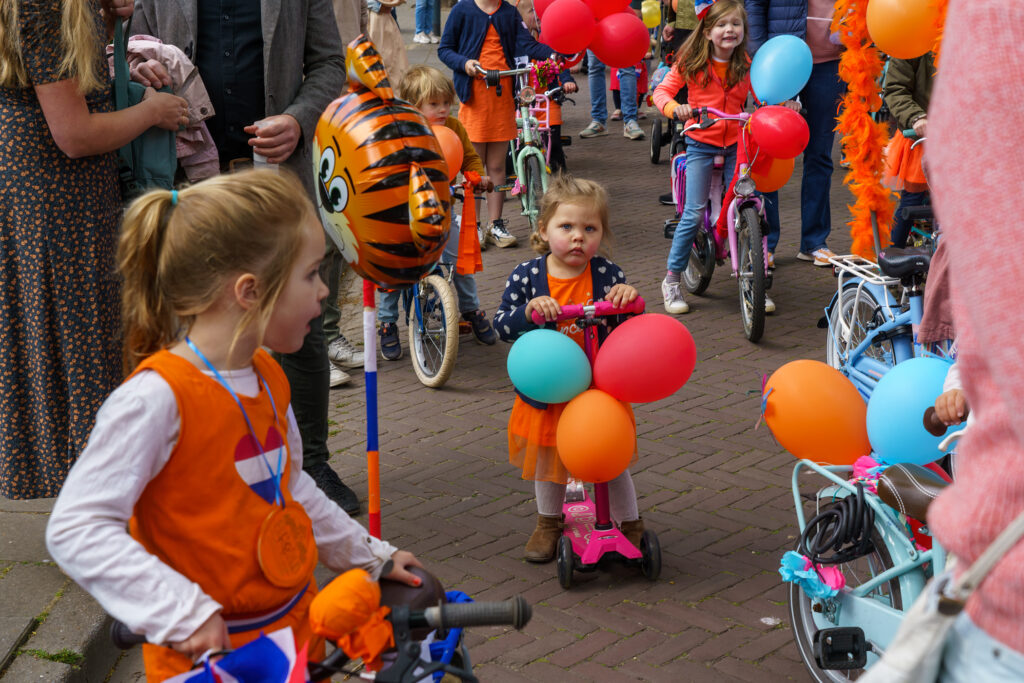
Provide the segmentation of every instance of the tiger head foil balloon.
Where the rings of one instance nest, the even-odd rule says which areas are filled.
[[[447,170],[442,151],[425,117],[408,103],[395,98],[378,50],[362,35],[347,47],[349,92],[330,104],[319,120],[313,142],[313,154],[317,202],[323,222],[342,255],[361,276],[387,289],[412,285],[431,270],[440,258],[449,230],[450,193]]]

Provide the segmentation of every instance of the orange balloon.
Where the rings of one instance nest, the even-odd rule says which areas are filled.
[[[464,152],[461,140],[455,132],[443,125],[432,125],[433,131],[441,147],[449,173],[449,181],[454,181],[461,168],[464,156]]]
[[[556,431],[556,444],[559,455],[565,467],[574,477],[591,482],[607,482],[621,474],[630,463],[636,447],[636,431],[632,408],[604,392],[594,388],[580,394],[567,403],[559,419]]]
[[[833,465],[852,465],[856,459],[871,452],[866,425],[867,405],[853,384],[837,370],[822,362],[811,360],[796,360],[782,366],[773,373],[765,386],[764,418],[779,444],[796,457]]]
[[[757,171],[753,166],[751,170],[751,177],[755,182],[757,190],[764,192],[770,192],[778,190],[786,184],[790,178],[794,169],[795,159],[771,159],[771,165],[764,171]],[[756,167],[762,164],[755,164]]]
[[[936,0],[869,0],[866,11],[866,19],[869,35],[879,49],[893,57],[901,59],[910,59],[922,56],[933,48],[938,32],[937,22],[938,10]]]

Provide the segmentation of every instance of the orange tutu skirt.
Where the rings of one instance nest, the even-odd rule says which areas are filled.
[[[566,484],[570,475],[563,465],[557,451],[556,442],[557,424],[566,404],[549,404],[547,409],[539,409],[529,405],[516,395],[508,426],[509,458],[510,463],[520,469],[524,480],[545,481],[562,484]],[[637,455],[635,450],[630,465],[636,461]],[[633,415],[631,405],[629,414]]]
[[[906,190],[912,192],[922,192],[928,189],[927,180],[924,174],[922,163],[924,144],[911,149],[913,141],[905,137],[901,131],[896,131],[886,149],[885,157],[886,161],[883,173],[883,181],[887,187],[896,190]]]

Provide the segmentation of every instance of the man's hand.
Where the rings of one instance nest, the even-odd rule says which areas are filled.
[[[420,561],[411,553],[407,551],[398,550],[391,556],[391,560],[393,567],[389,573],[380,577],[399,582],[410,586],[417,587],[421,586],[422,580],[407,569],[410,567],[417,567],[422,568]]]
[[[290,157],[297,146],[301,136],[301,127],[295,118],[287,114],[282,114],[268,117],[260,121],[259,128],[255,123],[244,128],[245,132],[254,136],[249,141],[249,145],[253,147],[255,152],[266,157],[268,162],[276,164],[282,163]]]
[[[132,15],[134,10],[134,0],[101,0],[100,7],[101,11],[101,15],[105,23],[109,37],[113,36],[115,26],[115,22]]]
[[[194,661],[210,650],[222,650],[231,648],[227,625],[218,611],[208,619],[190,636],[186,640],[175,643],[169,643],[170,647],[188,657]]]
[[[173,85],[169,72],[161,62],[155,59],[151,59],[140,62],[130,69],[130,73],[131,79],[147,87],[151,87],[159,89],[165,86],[169,87]]]

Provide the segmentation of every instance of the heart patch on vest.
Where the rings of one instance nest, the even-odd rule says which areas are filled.
[[[284,469],[288,455],[286,449],[282,452],[280,465],[278,461],[278,451],[283,445],[283,439],[276,427],[270,426],[262,444],[258,443],[252,435],[246,434],[236,445],[234,457],[236,469],[243,480],[251,489],[269,503],[274,503],[276,487],[274,481],[274,475],[278,468]]]

